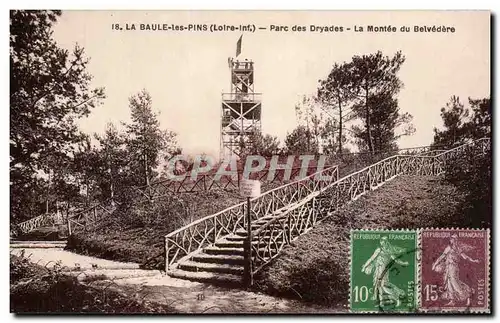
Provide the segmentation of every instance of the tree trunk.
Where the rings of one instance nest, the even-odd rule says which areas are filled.
[[[342,154],[342,147],[343,125],[343,120],[342,107],[340,99],[340,97],[338,97],[339,115],[339,149],[338,153],[341,154]]]
[[[112,163],[111,158],[112,160],[111,154],[108,154],[108,168],[110,179],[110,186],[109,184],[110,190],[110,197],[112,205],[114,206],[114,179],[113,174]]]
[[[89,184],[88,177],[89,176],[85,175],[86,194],[86,206],[87,208],[90,204],[89,188]]]
[[[112,205],[114,205],[114,180],[112,172],[112,170],[110,167],[110,196]]]
[[[148,164],[147,155],[145,152],[144,157],[144,161],[145,173],[144,171],[145,178],[145,182],[146,186],[150,187],[149,186],[149,182],[148,169]]]
[[[367,86],[366,85],[365,92],[365,103],[366,123],[366,127],[368,139],[368,144],[369,150],[373,155],[374,151],[374,148],[372,135],[371,130],[371,120],[370,115],[368,97],[369,99],[369,91]]]
[[[48,186],[46,200],[46,212],[44,213],[49,213],[49,200],[50,196],[51,180],[51,175],[52,171],[49,170],[48,179]]]

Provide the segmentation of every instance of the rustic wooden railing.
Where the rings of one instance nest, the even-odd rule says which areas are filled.
[[[104,218],[111,215],[118,206],[118,202],[110,199],[102,203],[96,204],[80,211],[70,216],[68,216],[67,221],[68,234],[71,235],[74,231],[81,230],[85,230],[90,225],[98,222]]]
[[[137,187],[136,190],[146,197],[153,200],[174,193],[191,193],[203,191],[208,191],[217,189],[224,190],[236,190],[239,188],[241,181],[245,178],[242,171],[235,171],[233,175],[223,175],[217,178],[215,174],[200,174],[194,179],[192,179],[189,172],[185,174],[182,178],[177,180],[167,179],[152,183],[148,186]],[[267,184],[274,184],[281,185],[295,180],[301,173],[304,169],[310,175],[312,167],[294,167],[290,170],[282,169],[276,169],[269,179],[270,169],[265,169],[256,173],[251,173],[250,176],[253,179],[259,180]],[[289,176],[284,176],[286,171],[290,171]],[[325,166],[326,169],[331,166]]]
[[[39,227],[52,224],[56,221],[56,214],[52,213],[46,213],[26,221],[22,222],[17,225],[18,230],[22,233],[27,233],[32,231]]]
[[[245,229],[247,219],[245,216],[246,202],[242,202],[217,213],[197,220],[183,227],[168,234],[165,238],[166,262],[166,271],[170,270],[172,265],[177,263],[180,259],[214,242],[224,236],[233,233],[239,229]],[[316,191],[338,180],[338,166],[332,166],[321,171],[310,175],[304,178],[265,192],[258,197],[252,199],[252,207],[251,214],[253,220],[272,214],[292,203],[295,203],[307,197],[312,192]]]

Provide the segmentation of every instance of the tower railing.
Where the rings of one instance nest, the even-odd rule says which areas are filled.
[[[242,101],[255,102],[261,102],[262,98],[262,93],[257,93],[249,92],[247,93],[240,92],[236,93],[222,93],[222,100],[225,101],[234,101],[238,102]]]

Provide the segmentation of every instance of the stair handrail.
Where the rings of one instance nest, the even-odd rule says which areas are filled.
[[[166,270],[168,271],[171,264],[175,263],[178,258],[191,254],[193,252],[202,248],[207,244],[213,243],[222,236],[233,233],[238,229],[244,229],[246,223],[245,210],[246,202],[240,202],[214,214],[203,217],[188,224],[166,235],[165,238]],[[273,200],[274,196],[287,189],[296,190],[296,195],[305,194],[307,190],[320,188],[330,183],[325,181],[314,181],[313,187],[308,187],[303,183],[312,182],[311,179],[320,175],[330,174],[331,181],[338,180],[338,166],[335,165],[314,173],[305,177],[283,185],[265,192],[256,197],[251,199],[253,203],[252,212],[253,217],[258,214],[257,209],[266,207],[267,203],[258,203],[267,198]],[[280,204],[276,202],[277,203],[271,206],[277,208]],[[169,257],[172,251],[174,257]],[[199,240],[193,241],[195,236]],[[201,224],[201,228],[196,227]]]
[[[241,206],[246,205],[246,202],[240,202],[214,214],[210,215],[204,217],[194,221],[166,235],[166,237],[170,237],[178,233],[187,229],[192,226],[203,222],[203,221],[211,219],[230,210],[235,209]],[[258,196],[251,199],[252,202],[257,200],[262,197],[272,193],[289,186],[296,184],[305,180],[309,178],[330,170],[337,169],[337,165],[330,167],[325,169],[293,182],[288,183],[278,187],[267,191],[262,193]]]

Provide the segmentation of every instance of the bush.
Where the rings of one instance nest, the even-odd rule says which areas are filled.
[[[484,154],[474,149],[470,149],[463,154],[460,154],[447,161],[445,169],[445,180],[455,186],[465,196],[464,200],[458,209],[459,211],[456,216],[458,225],[465,227],[490,227],[492,218],[492,184],[491,169],[492,165],[491,152]]]
[[[144,313],[172,313],[173,309],[167,306],[149,302],[140,302],[125,294],[107,287],[106,288],[92,287],[79,282],[76,277],[64,275],[57,266],[53,269],[47,269],[30,263],[26,258],[11,256],[10,269],[11,267],[10,308],[11,312],[20,313]]]
[[[147,201],[122,204],[108,217],[101,220],[94,226],[87,228],[87,231],[76,231],[68,240],[67,249],[79,253],[106,259],[140,263],[143,268],[164,270],[164,237],[169,233],[199,218],[215,213],[241,201],[240,197],[237,193],[232,194],[215,190],[206,192],[172,194],[156,199],[151,203]]]

